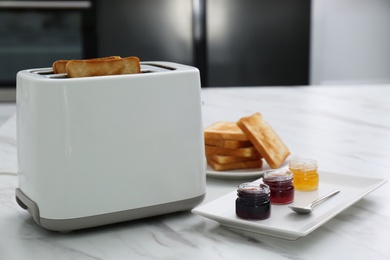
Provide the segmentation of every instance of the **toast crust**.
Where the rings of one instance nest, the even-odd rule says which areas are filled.
[[[252,156],[248,157],[238,157],[234,156],[216,155],[211,155],[207,156],[208,158],[209,159],[215,161],[216,163],[223,164],[227,164],[231,163],[248,161],[255,160],[261,160],[261,158],[260,154],[257,153]]]
[[[226,139],[231,140],[248,141],[248,138],[244,133],[237,125],[235,122],[218,121],[205,129],[204,132],[204,138],[207,139]]]
[[[207,145],[221,147],[225,148],[234,149],[248,147],[253,146],[251,142],[249,141],[230,140],[224,139],[205,139],[205,144]]]
[[[205,145],[206,156],[213,155],[224,155],[228,156],[245,157],[250,157],[254,156],[258,153],[255,147],[254,146],[250,147],[234,149],[231,149],[219,147]]]
[[[66,65],[66,70],[69,78],[73,78],[84,77],[99,76],[112,75],[129,74],[133,74],[140,73],[140,60],[134,56],[119,59],[97,60],[73,60],[69,61]]]
[[[257,112],[251,116],[243,117],[236,123],[248,137],[248,138],[256,148],[256,149],[260,154],[267,162],[269,166],[273,169],[279,168],[290,154],[290,151],[271,126],[262,118],[261,114]]]
[[[207,161],[208,163],[214,170],[219,171],[224,171],[231,170],[242,169],[261,168],[262,166],[262,160],[260,159],[252,160],[250,161],[236,162],[225,164],[220,164],[216,162],[209,158],[207,158]]]

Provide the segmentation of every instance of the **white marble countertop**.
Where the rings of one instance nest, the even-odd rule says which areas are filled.
[[[66,234],[47,231],[36,225],[29,214],[18,206],[14,198],[14,190],[17,186],[15,118],[12,117],[0,127],[0,243],[0,259],[214,259],[366,259],[390,259],[390,204],[386,202],[390,193],[390,184],[386,183],[305,237],[292,241],[226,228],[211,220],[188,212],[177,213],[74,232]],[[285,142],[294,155],[316,158],[322,170],[354,176],[368,176],[389,179],[390,173],[390,85],[377,85],[375,86],[321,86],[299,87],[221,88],[202,89],[204,120],[205,127],[219,120],[235,121],[241,117],[259,111]],[[243,180],[229,180],[208,178],[205,203],[234,190]],[[10,107],[0,104],[0,116],[5,109],[9,111]]]

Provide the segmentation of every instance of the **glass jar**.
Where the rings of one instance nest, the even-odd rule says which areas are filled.
[[[295,189],[301,191],[309,191],[316,190],[318,187],[319,179],[319,175],[317,170],[318,166],[317,165],[317,161],[312,159],[302,159],[298,158],[296,159],[292,159],[289,164],[289,169],[293,172],[294,184]]]
[[[243,183],[238,186],[236,204],[236,215],[241,218],[251,220],[259,220],[269,218],[271,209],[270,202],[270,190],[267,184],[263,184],[247,183]]]
[[[270,200],[272,204],[288,204],[294,201],[294,195],[293,176],[291,171],[285,170],[269,170],[264,173],[263,178],[263,182],[270,187]]]

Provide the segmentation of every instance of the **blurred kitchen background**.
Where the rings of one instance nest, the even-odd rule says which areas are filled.
[[[0,1],[0,101],[15,101],[16,72],[23,69],[49,67],[56,59],[79,59],[114,55],[127,56],[137,56],[143,61],[171,61],[196,66],[201,70],[202,87],[256,86],[285,86],[339,84],[377,84],[390,83],[390,0],[176,0],[99,0],[81,1]]]

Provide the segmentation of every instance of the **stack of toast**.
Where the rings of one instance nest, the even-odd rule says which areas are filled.
[[[250,116],[242,117],[238,122],[231,122],[219,121],[206,128],[204,132],[206,157],[209,165],[216,171],[223,171],[239,169],[245,169],[258,168],[262,167],[263,161],[263,157],[272,169],[280,167],[288,157],[290,151],[270,125],[264,120],[260,113],[256,113]]]
[[[206,158],[209,165],[214,169],[218,171],[222,171],[247,168],[257,168],[262,166],[262,161],[260,155],[244,133],[235,122],[227,122],[219,121],[204,130]]]

